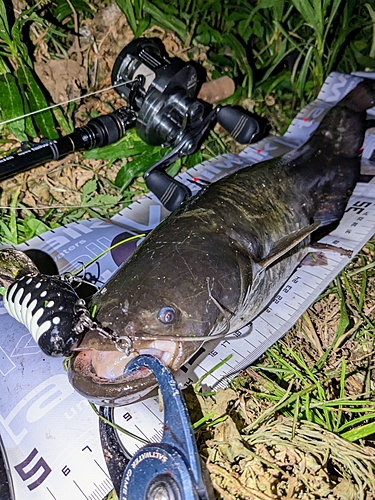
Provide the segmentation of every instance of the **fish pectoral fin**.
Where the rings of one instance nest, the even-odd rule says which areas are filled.
[[[287,253],[295,247],[302,241],[307,237],[313,233],[319,226],[321,222],[314,222],[314,223],[299,230],[293,232],[287,236],[283,237],[274,244],[269,254],[265,258],[260,261],[256,262],[255,269],[256,271],[260,272],[266,269],[276,261],[283,257]]]

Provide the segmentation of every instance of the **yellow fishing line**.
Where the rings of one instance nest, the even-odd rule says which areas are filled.
[[[104,250],[95,257],[82,266],[77,270],[71,273],[72,275],[76,275],[83,271],[84,269],[92,264],[102,257],[104,255],[115,248],[125,243],[126,243],[135,239],[141,238],[147,236],[145,235],[147,234],[143,233],[142,234],[136,235],[133,236],[120,241],[108,248],[108,249]]]

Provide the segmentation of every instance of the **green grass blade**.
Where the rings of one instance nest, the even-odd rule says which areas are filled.
[[[337,290],[339,295],[340,303],[340,318],[335,335],[330,347],[326,351],[316,363],[316,368],[321,369],[327,359],[332,351],[335,347],[339,339],[345,332],[350,323],[350,322],[346,305],[346,301],[341,282],[339,276],[336,280],[337,286]],[[345,279],[345,273],[342,273],[343,278]]]
[[[345,395],[345,391],[346,371],[346,363],[345,358],[342,358],[341,363],[340,384],[340,393],[339,397],[342,399]],[[337,432],[339,427],[340,427],[342,416],[342,405],[339,405],[338,409],[339,409],[338,415],[336,420],[334,424],[334,432],[338,433]]]
[[[39,87],[30,69],[23,60],[19,59],[18,64],[17,76],[23,91],[27,96],[30,106],[30,110],[35,111],[47,107],[48,105],[43,93]],[[50,110],[35,114],[34,119],[43,137],[50,139],[56,139],[59,137],[55,127],[53,116]]]
[[[360,439],[363,439],[375,433],[375,422],[371,422],[371,423],[366,424],[358,428],[355,428],[340,435],[342,437],[347,440],[352,442],[357,441]]]
[[[153,4],[146,0],[144,3],[144,11],[152,16],[154,19],[160,26],[173,31],[177,34],[182,41],[185,42],[187,35],[187,31],[185,23],[181,21],[175,16],[166,16],[166,14]]]
[[[301,99],[303,99],[304,94],[306,87],[306,82],[308,81],[308,77],[311,61],[314,51],[314,47],[310,46],[306,54],[303,59],[304,59],[303,64],[299,72],[297,87],[297,91],[300,98]]]
[[[322,53],[323,43],[324,19],[322,12],[321,0],[301,0],[292,0],[292,2],[295,7],[299,12],[303,18],[306,24],[314,30],[317,46],[319,53]]]
[[[0,39],[3,40],[11,49],[12,43],[12,41],[9,34],[9,26],[7,18],[7,14],[4,1],[0,0]]]
[[[205,373],[194,385],[194,391],[195,393],[199,393],[201,386],[202,382],[210,375],[226,363],[232,358],[233,354],[230,354],[216,365]],[[214,392],[210,393],[200,394],[203,395],[209,395],[214,394]]]
[[[2,75],[8,73],[9,73],[9,69],[4,60],[3,57],[0,56],[0,75]]]
[[[137,29],[138,28],[136,19],[132,0],[116,0],[116,2],[119,7],[124,14],[130,27],[134,34],[136,33]]]
[[[372,420],[370,419],[375,419],[375,413],[370,413],[366,412],[366,414],[360,416],[352,419],[349,421],[345,423],[337,429],[337,434],[338,434],[342,435],[344,430],[349,428],[352,427],[352,428],[356,426],[362,422]],[[359,412],[358,411],[357,409],[355,413]]]
[[[24,111],[22,96],[20,94],[15,78],[10,73],[6,73],[0,76],[0,108],[2,120],[6,121],[6,120],[23,115]],[[25,120],[21,119],[7,124],[8,129],[21,141],[26,141],[27,137],[25,134]]]

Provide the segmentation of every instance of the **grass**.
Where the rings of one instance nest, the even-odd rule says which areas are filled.
[[[373,363],[375,243],[373,239],[302,317],[287,336],[267,351],[261,360],[234,380],[227,391],[201,394],[199,383],[195,389],[191,413],[199,444],[219,498],[333,498],[373,498],[375,411]],[[268,119],[275,133],[282,134],[301,106],[315,98],[327,74],[333,70],[348,72],[375,67],[375,14],[371,3],[360,0],[223,1],[215,0],[116,0],[123,14],[122,27],[136,36],[153,33],[152,29],[173,30],[168,39],[183,57],[201,61],[210,77],[227,74],[235,79],[238,90],[228,102],[240,103]],[[14,244],[62,224],[90,216],[110,216],[145,192],[142,172],[166,152],[144,144],[132,131],[118,144],[69,159],[68,163],[52,165],[3,184],[1,193],[0,232],[2,242]],[[34,71],[34,60],[44,48],[43,58],[65,58],[75,42],[77,22],[92,28],[102,7],[97,1],[89,4],[83,0],[30,2],[16,19],[5,9],[5,2],[0,0],[0,107],[3,120],[46,105],[50,100]],[[41,135],[50,137],[69,132],[80,110],[69,108],[18,121],[1,128],[0,152],[4,155],[16,150],[19,140],[29,140]],[[228,138],[214,132],[195,156],[176,165],[174,170],[192,165],[233,147]],[[117,98],[112,95],[94,103],[109,112],[118,106]],[[83,51],[87,72],[93,72],[92,46]],[[35,46],[34,52],[28,49],[30,40]],[[99,112],[89,107],[84,113]],[[197,403],[201,413],[195,418]]]
[[[285,337],[267,351],[261,359],[245,371],[231,383],[223,412],[221,403],[222,422],[208,433],[201,429],[200,441],[201,451],[205,456],[214,486],[220,498],[230,499],[235,498],[350,498],[357,499],[374,498],[375,449],[374,444],[375,420],[375,393],[373,381],[374,359],[373,351],[374,333],[372,314],[375,289],[373,281],[374,243],[372,239],[362,251],[335,280]],[[204,416],[213,413],[212,421],[219,415],[213,411],[218,401],[223,401],[223,395],[197,395]],[[213,404],[207,404],[206,398],[213,398]]]

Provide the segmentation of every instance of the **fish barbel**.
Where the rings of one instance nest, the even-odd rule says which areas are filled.
[[[211,185],[187,201],[149,234],[135,252],[92,299],[91,308],[95,307],[95,321],[103,328],[129,340],[135,352],[120,352],[112,341],[94,330],[88,332],[70,361],[69,379],[76,390],[95,403],[116,406],[134,402],[155,386],[155,379],[146,368],[128,376],[122,373],[131,356],[145,353],[156,355],[174,372],[189,359],[202,343],[202,339],[238,330],[247,325],[264,310],[309,250],[311,240],[316,230],[329,229],[342,218],[348,200],[359,177],[360,169],[359,153],[364,139],[366,110],[375,105],[374,84],[362,82],[341,101],[327,112],[321,123],[306,144],[281,158],[268,160],[241,170]]]

